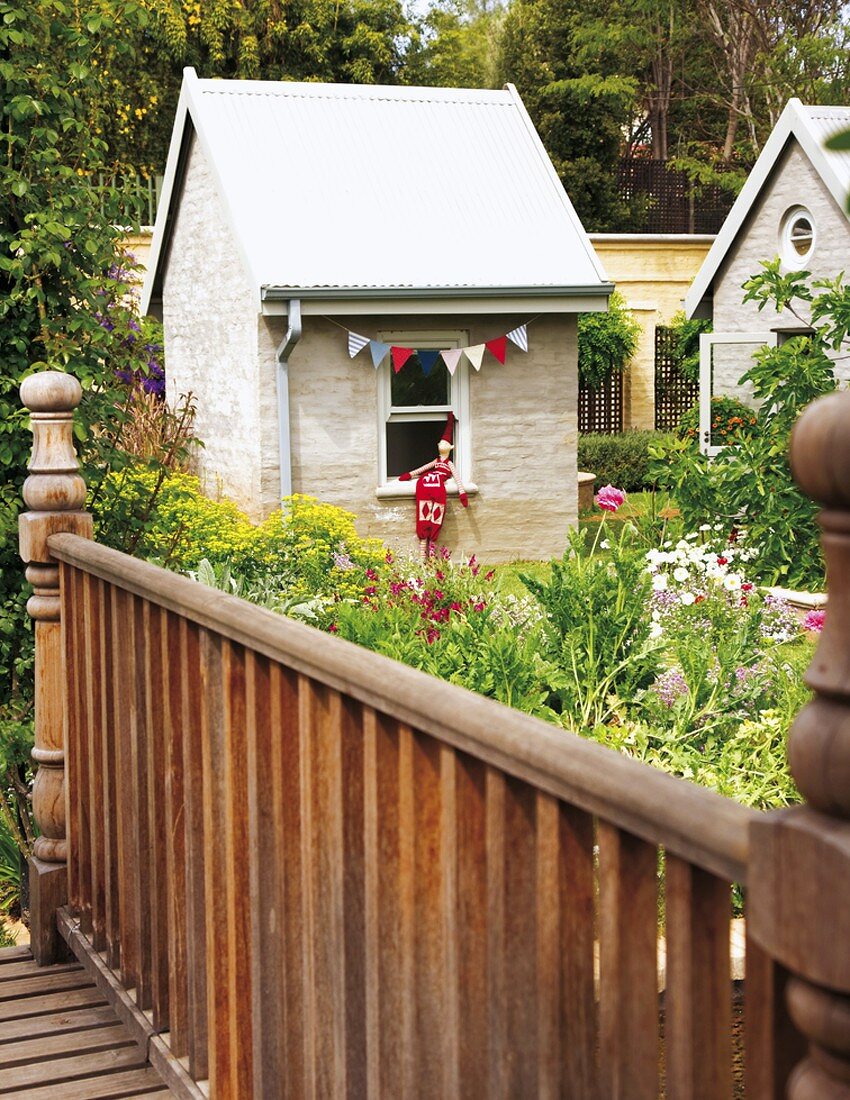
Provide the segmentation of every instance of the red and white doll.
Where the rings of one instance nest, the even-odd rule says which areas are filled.
[[[417,479],[415,496],[416,502],[416,535],[423,543],[424,556],[429,557],[433,552],[434,544],[438,538],[445,514],[447,498],[445,484],[452,477],[457,485],[459,500],[464,508],[468,508],[468,498],[456,469],[448,456],[453,447],[454,414],[449,412],[443,434],[437,445],[438,457],[430,462],[415,470],[401,474],[399,480],[404,481]]]

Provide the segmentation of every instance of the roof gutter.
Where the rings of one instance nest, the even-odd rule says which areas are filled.
[[[302,333],[301,304],[299,298],[289,298],[287,315],[288,319],[288,327],[283,339],[276,352],[277,366],[277,395],[278,417],[280,484],[280,495],[281,499],[292,495],[292,471],[289,406],[289,384],[288,367],[290,354],[297,344]]]
[[[575,286],[467,287],[460,286],[424,287],[318,287],[300,288],[266,285],[261,288],[262,301],[288,300],[293,301],[292,294],[297,293],[300,300],[320,299],[325,300],[443,298],[451,296],[467,299],[487,299],[511,297],[533,298],[546,297],[583,297],[591,295],[610,295],[614,289],[614,283],[603,282],[585,286]]]

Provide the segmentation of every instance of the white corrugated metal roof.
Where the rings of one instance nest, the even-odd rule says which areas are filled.
[[[836,152],[823,148],[826,140],[850,127],[850,107],[804,105],[799,99],[790,99],[768,139],[741,192],[732,207],[685,300],[685,312],[690,318],[696,313],[708,293],[721,265],[791,137],[797,140],[841,210],[847,213],[847,201],[850,190],[850,152]]]
[[[254,285],[259,288],[380,290],[441,288],[449,292],[496,289],[608,293],[606,276],[514,88],[501,91],[198,79],[190,69],[186,74],[152,249],[153,268],[161,263],[170,207],[179,194],[181,139],[188,114],[211,167]],[[158,273],[150,272],[145,295],[148,302]]]

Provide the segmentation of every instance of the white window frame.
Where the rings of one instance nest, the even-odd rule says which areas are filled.
[[[723,450],[723,446],[711,444],[712,351],[715,344],[746,344],[777,347],[777,335],[776,331],[761,332],[715,333],[700,334],[699,341],[700,368],[699,405],[699,439],[701,452],[711,457]]]
[[[454,375],[449,374],[450,388],[448,405],[442,406],[414,406],[407,408],[393,408],[391,402],[392,363],[389,352],[376,371],[377,376],[378,484],[376,491],[377,497],[400,496],[412,496],[415,492],[415,482],[403,482],[387,475],[387,458],[386,425],[390,422],[433,420],[437,424],[444,424],[448,411],[454,412],[456,420],[452,459],[468,492],[477,492],[477,487],[472,481],[472,441],[469,419],[469,364],[465,356],[461,356]],[[427,349],[454,349],[468,346],[469,333],[461,330],[432,331],[388,330],[379,332],[378,339],[389,345]],[[449,479],[445,485],[448,492],[458,492],[454,479]],[[420,369],[416,363],[402,369]]]
[[[787,210],[780,221],[779,248],[783,264],[789,270],[803,270],[811,260],[815,251],[817,243],[817,228],[815,220],[810,210],[802,205],[795,205]],[[811,227],[811,235],[809,248],[802,254],[798,252],[793,243],[793,228],[800,218],[806,219]]]

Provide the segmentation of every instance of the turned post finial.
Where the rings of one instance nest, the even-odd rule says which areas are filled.
[[[789,1100],[850,1100],[850,392],[844,391],[818,399],[803,413],[792,433],[791,462],[794,475],[803,492],[824,507],[819,516],[827,579],[828,603],[823,633],[805,678],[815,697],[800,710],[791,730],[787,752],[792,773],[806,804],[764,815],[752,828],[748,902],[748,931],[789,974],[785,995],[791,1018],[808,1043],[808,1052],[786,1082]]]
[[[79,473],[73,438],[73,414],[82,397],[82,388],[74,377],[60,372],[46,371],[28,377],[20,387],[21,400],[30,413],[34,447],[22,493],[29,510],[19,516],[19,548],[33,592],[26,607],[35,624],[35,744],[31,755],[38,767],[33,787],[32,807],[39,834],[32,849],[36,860],[44,864],[62,864],[66,858],[64,775],[64,718],[60,623],[59,568],[48,552],[48,537],[65,531],[91,538],[92,517],[81,510],[85,501],[85,484]]]

